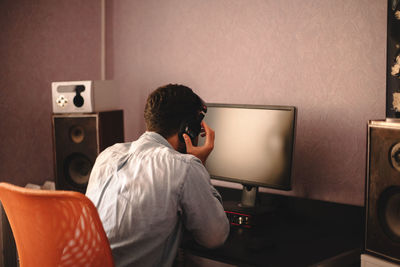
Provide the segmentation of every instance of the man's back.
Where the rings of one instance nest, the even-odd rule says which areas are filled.
[[[146,132],[137,142],[114,145],[100,154],[93,168],[86,194],[93,202],[97,208],[112,249],[115,262],[117,266],[168,266],[172,265],[180,241],[182,222],[199,242],[205,246],[212,247],[222,244],[228,235],[229,225],[221,204],[219,194],[210,184],[209,175],[199,159],[191,155],[182,154],[173,149],[166,139],[154,132]]]

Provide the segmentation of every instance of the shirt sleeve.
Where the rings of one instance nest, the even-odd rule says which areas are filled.
[[[203,246],[210,248],[217,247],[223,244],[228,236],[229,232],[229,222],[223,208],[220,194],[217,191],[212,185],[210,181],[210,176],[202,164],[196,160],[192,160],[188,170],[187,175],[182,188],[181,197],[181,203],[183,219],[186,229],[192,233],[196,241]]]

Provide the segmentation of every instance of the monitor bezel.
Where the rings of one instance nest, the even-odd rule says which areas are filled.
[[[289,163],[290,169],[288,173],[288,179],[289,183],[285,185],[270,184],[266,183],[253,182],[246,180],[239,179],[235,178],[210,175],[211,179],[230,182],[239,183],[244,186],[257,187],[263,187],[288,191],[292,190],[292,176],[293,170],[294,154],[296,135],[297,113],[297,109],[295,106],[277,105],[264,105],[242,104],[234,104],[212,103],[206,103],[207,107],[220,108],[227,108],[250,109],[275,110],[282,110],[291,112],[293,115],[293,125],[292,134],[293,138],[292,143],[290,161]],[[218,134],[216,131],[216,137]]]

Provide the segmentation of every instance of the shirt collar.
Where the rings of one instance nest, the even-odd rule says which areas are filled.
[[[155,132],[150,131],[146,131],[142,136],[141,138],[152,139],[156,141],[156,142],[166,146],[172,149],[174,149],[171,145],[164,137],[159,134]]]

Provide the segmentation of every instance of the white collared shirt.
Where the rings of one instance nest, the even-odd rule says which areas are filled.
[[[229,224],[221,203],[221,196],[211,184],[209,174],[199,159],[192,155],[180,153],[173,149],[166,139],[154,132],[146,132],[137,141],[130,143],[116,144],[106,149],[99,155],[91,172],[86,194],[96,206],[111,246],[114,259],[116,266],[171,266],[176,255],[182,232],[182,225],[191,232],[199,244],[208,247],[220,246],[226,239],[229,233]]]

